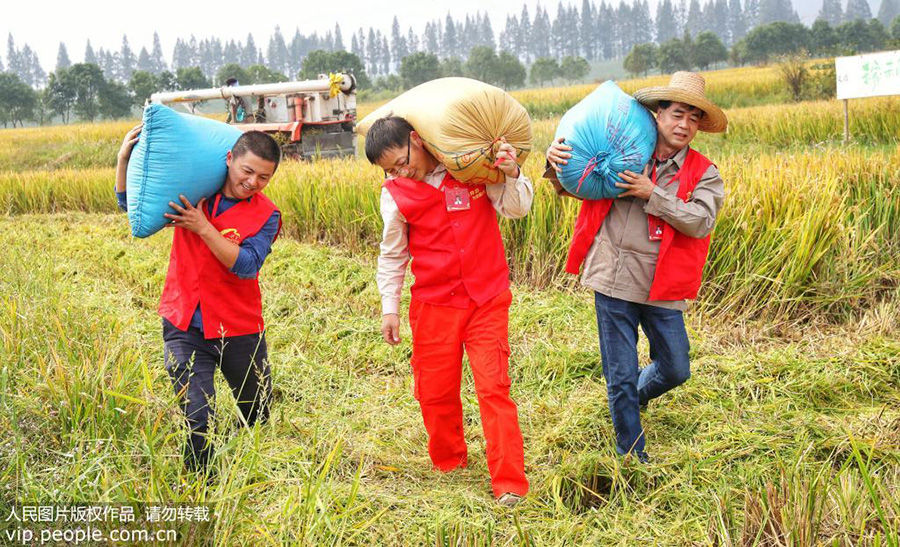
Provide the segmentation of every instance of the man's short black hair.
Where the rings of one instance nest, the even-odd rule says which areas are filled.
[[[406,119],[391,114],[374,122],[365,136],[365,153],[369,162],[375,165],[388,149],[406,147],[411,133],[414,129]]]
[[[673,101],[663,100],[658,101],[658,108],[665,110],[669,108],[672,105]],[[698,111],[701,118],[706,115],[705,111],[697,107],[692,105],[688,105],[690,108],[689,112]],[[687,104],[686,102],[682,104]]]
[[[232,149],[232,157],[238,157],[248,152],[252,152],[255,155],[264,160],[273,162],[277,168],[281,158],[281,152],[280,147],[276,140],[268,134],[261,131],[253,131],[244,132],[236,142]]]

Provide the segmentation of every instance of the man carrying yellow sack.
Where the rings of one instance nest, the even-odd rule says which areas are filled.
[[[445,472],[468,465],[460,395],[463,349],[469,355],[486,441],[487,462],[495,498],[504,506],[513,506],[529,491],[525,475],[523,443],[515,404],[510,397],[508,320],[511,298],[509,272],[496,214],[519,219],[528,213],[533,199],[533,186],[516,165],[516,150],[504,141],[498,149],[498,167],[506,176],[506,183],[487,185],[468,185],[457,182],[425,147],[421,138],[405,118],[390,116],[376,120],[366,134],[366,155],[369,161],[382,167],[386,175],[381,197],[381,213],[385,224],[376,278],[382,298],[382,333],[387,344],[399,344],[399,302],[407,264],[412,258],[412,271],[415,277],[409,314],[413,337],[412,365],[415,397],[419,401],[429,439],[429,452],[434,468]]]
[[[639,409],[690,378],[689,343],[683,317],[687,299],[697,298],[715,220],[724,200],[724,183],[715,165],[689,146],[698,131],[721,132],[728,126],[724,112],[705,97],[705,82],[701,75],[679,71],[672,76],[669,86],[640,89],[633,96],[656,115],[658,135],[655,151],[643,174],[624,171],[617,186],[625,190],[616,199],[584,200],[578,217],[565,270],[576,275],[583,264],[582,284],[594,291],[603,373],[606,380],[611,417],[616,434],[616,449],[619,454],[634,453],[640,461],[648,460]],[[561,137],[548,148],[548,161],[558,170],[571,156]],[[640,370],[637,347],[639,324],[649,341],[651,364]]]

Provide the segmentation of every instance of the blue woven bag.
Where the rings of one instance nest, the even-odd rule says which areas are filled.
[[[617,197],[623,190],[615,186],[615,182],[623,182],[617,175],[626,170],[641,173],[651,157],[656,145],[657,133],[655,120],[650,112],[632,97],[624,92],[612,81],[607,81],[564,114],[558,126],[555,137],[566,137],[565,143],[573,148],[567,165],[563,166],[558,178],[563,187],[569,192],[584,199],[600,199]]]
[[[129,219],[134,237],[148,237],[163,228],[169,221],[162,214],[176,212],[167,204],[171,201],[180,204],[179,194],[185,195],[194,206],[201,198],[213,196],[221,187],[227,175],[226,156],[243,132],[239,129],[221,122],[202,117],[178,113],[163,105],[153,104],[144,109],[142,133],[129,161],[126,182]]]

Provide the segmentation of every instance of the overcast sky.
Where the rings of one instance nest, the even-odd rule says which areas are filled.
[[[175,38],[193,35],[199,39],[213,36],[244,41],[248,32],[252,33],[258,47],[264,47],[277,24],[288,41],[297,27],[304,35],[317,31],[321,34],[340,23],[345,45],[349,49],[351,31],[370,26],[389,32],[393,16],[397,16],[404,33],[411,25],[420,35],[427,21],[445,17],[449,10],[457,20],[480,10],[489,14],[495,34],[502,30],[508,13],[520,14],[523,3],[528,4],[532,18],[538,0],[405,0],[383,1],[362,0],[318,1],[303,0],[263,2],[214,2],[210,0],[156,0],[152,2],[127,2],[108,0],[43,0],[33,3],[23,0],[4,0],[0,12],[0,56],[6,65],[6,38],[11,32],[18,48],[27,43],[37,52],[46,71],[54,70],[59,42],[65,42],[72,62],[81,62],[87,38],[95,50],[101,47],[118,51],[124,33],[136,55],[144,45],[150,50],[154,29],[159,33],[166,60],[170,61]],[[822,0],[792,0],[804,21],[815,17]],[[555,17],[558,0],[541,1]],[[565,4],[581,6],[582,0],[564,0]],[[874,13],[881,0],[869,0]],[[655,10],[656,0],[650,0],[651,9]]]

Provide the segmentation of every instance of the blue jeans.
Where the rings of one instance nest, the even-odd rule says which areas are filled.
[[[633,451],[642,459],[646,458],[644,433],[640,420],[640,406],[688,380],[690,376],[689,357],[689,345],[682,312],[644,304],[638,304],[594,293],[604,378],[607,384],[610,413],[616,434],[616,450],[623,455]],[[639,369],[637,347],[639,324],[649,341],[651,362],[644,370]]]

